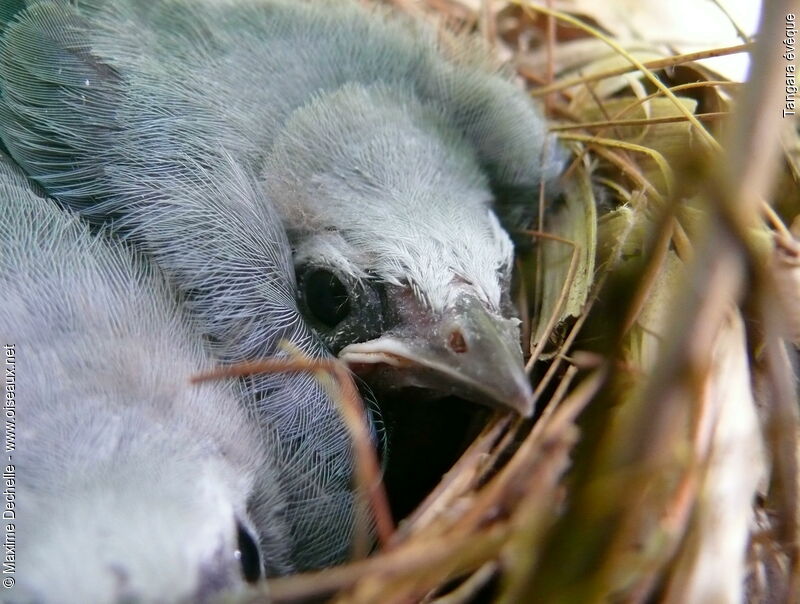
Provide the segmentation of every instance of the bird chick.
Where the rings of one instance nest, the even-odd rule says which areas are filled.
[[[112,45],[108,53],[93,47],[92,36],[106,34],[99,24],[92,25],[81,10],[69,3],[34,2],[3,28],[0,55],[0,88],[3,97],[0,121],[4,143],[24,169],[58,200],[79,209],[84,217],[108,224],[151,257],[182,296],[183,304],[208,342],[215,359],[227,363],[299,353],[318,359],[330,355],[297,310],[291,250],[275,207],[266,201],[249,166],[229,152],[235,136],[223,114],[209,111],[182,82],[171,82],[156,61],[146,61],[146,68],[134,68],[137,58],[118,49],[134,39],[113,34],[104,40]],[[273,461],[287,503],[284,513],[290,532],[292,567],[297,570],[320,568],[348,558],[356,523],[352,455],[349,437],[333,399],[317,377],[303,372],[254,376],[243,380],[244,393],[259,422],[275,432],[280,452]],[[262,527],[259,505],[251,506],[255,526]],[[181,37],[175,29],[176,51],[180,52]],[[104,60],[111,56],[126,57],[119,63]]]
[[[286,504],[272,459],[281,453],[266,430],[253,421],[233,385],[220,383],[190,384],[191,375],[214,367],[192,324],[179,307],[174,291],[145,259],[117,240],[91,234],[87,224],[34,192],[21,173],[0,154],[0,289],[3,293],[0,338],[6,345],[5,363],[13,362],[15,447],[8,457],[15,478],[11,489],[15,506],[4,517],[4,525],[12,524],[16,546],[16,585],[3,593],[4,602],[202,602],[243,591],[245,584],[262,576],[262,564],[272,573],[291,570],[290,529],[284,517]],[[257,487],[263,537],[257,535],[247,507]]]
[[[559,153],[548,146],[544,122],[524,93],[474,59],[446,57],[426,27],[348,3],[341,5],[271,1],[149,0],[55,2],[35,2],[7,26],[0,50],[0,88],[3,96],[2,139],[16,160],[53,195],[99,218],[112,219],[129,211],[109,175],[124,153],[134,153],[138,161],[148,161],[149,153],[135,148],[136,135],[162,136],[161,147],[180,139],[227,153],[261,180],[264,192],[239,203],[234,211],[249,215],[249,230],[272,229],[262,222],[268,205],[276,210],[293,246],[301,310],[330,348],[380,387],[415,385],[510,407],[526,415],[532,413],[529,381],[522,367],[519,325],[508,297],[513,247],[497,216],[509,225],[520,215],[535,214],[540,185],[553,182],[561,164]],[[262,252],[235,228],[223,236],[251,260]],[[200,206],[193,239],[183,253],[189,255],[211,219]],[[176,120],[177,96],[205,119]],[[158,227],[167,242],[173,240],[166,225]],[[234,287],[225,287],[226,295],[239,296]],[[113,196],[115,204],[95,203]]]

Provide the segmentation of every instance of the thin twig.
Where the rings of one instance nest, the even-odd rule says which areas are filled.
[[[666,116],[664,117],[635,119],[586,122],[578,124],[569,124],[555,125],[550,127],[550,131],[555,132],[559,132],[580,129],[591,129],[621,126],[631,127],[636,126],[648,126],[658,124],[687,122],[685,116]],[[708,112],[710,113],[695,114],[695,117],[702,120],[709,121],[730,117],[730,112]]]
[[[644,62],[640,65],[650,71],[658,70],[704,59],[748,52],[752,50],[753,44],[749,43],[727,47],[689,53]],[[640,70],[642,68],[635,65],[630,65],[565,80],[557,81],[550,85],[535,88],[531,91],[532,95],[538,97],[579,85],[589,82],[601,80]]]
[[[388,547],[394,530],[394,526],[386,492],[381,477],[380,465],[367,425],[366,416],[360,396],[349,371],[344,364],[335,359],[291,358],[293,359],[267,359],[243,362],[214,370],[195,376],[191,379],[192,383],[225,378],[240,377],[260,373],[293,372],[326,372],[335,379],[341,396],[335,397],[340,403],[339,407],[352,438],[355,451],[357,477],[370,502],[374,517],[379,541],[384,547]]]

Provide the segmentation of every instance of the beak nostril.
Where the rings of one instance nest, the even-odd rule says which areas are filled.
[[[456,329],[451,332],[448,339],[448,345],[450,349],[454,352],[459,354],[467,352],[468,348],[465,338],[460,330]]]

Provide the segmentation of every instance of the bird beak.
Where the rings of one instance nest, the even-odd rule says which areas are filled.
[[[348,345],[340,351],[339,356],[357,374],[369,374],[370,382],[389,389],[413,386],[434,390],[439,393],[452,394],[472,401],[511,409],[528,418],[533,412],[532,392],[529,379],[524,369],[518,320],[505,318],[489,313],[474,296],[463,295],[452,309],[433,319],[406,321],[373,340]]]

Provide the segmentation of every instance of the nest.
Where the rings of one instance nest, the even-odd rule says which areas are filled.
[[[444,36],[477,30],[501,56],[516,65],[521,80],[543,103],[559,138],[572,154],[562,197],[541,213],[538,223],[517,236],[532,243],[518,255],[518,297],[538,411],[535,421],[496,414],[420,506],[395,528],[387,514],[372,451],[360,446],[361,477],[381,542],[375,553],[345,566],[271,581],[264,589],[274,602],[329,598],[337,602],[648,602],[790,601],[798,595],[798,408],[794,360],[800,337],[800,152],[796,121],[781,114],[786,85],[781,40],[787,35],[785,17],[776,1],[765,21],[763,49],[743,38],[738,44],[701,53],[673,54],[661,45],[625,44],[580,17],[520,3],[431,0],[394,3],[420,17],[435,20]],[[753,50],[754,76],[746,86],[726,79],[697,62],[703,57],[747,52]]]

